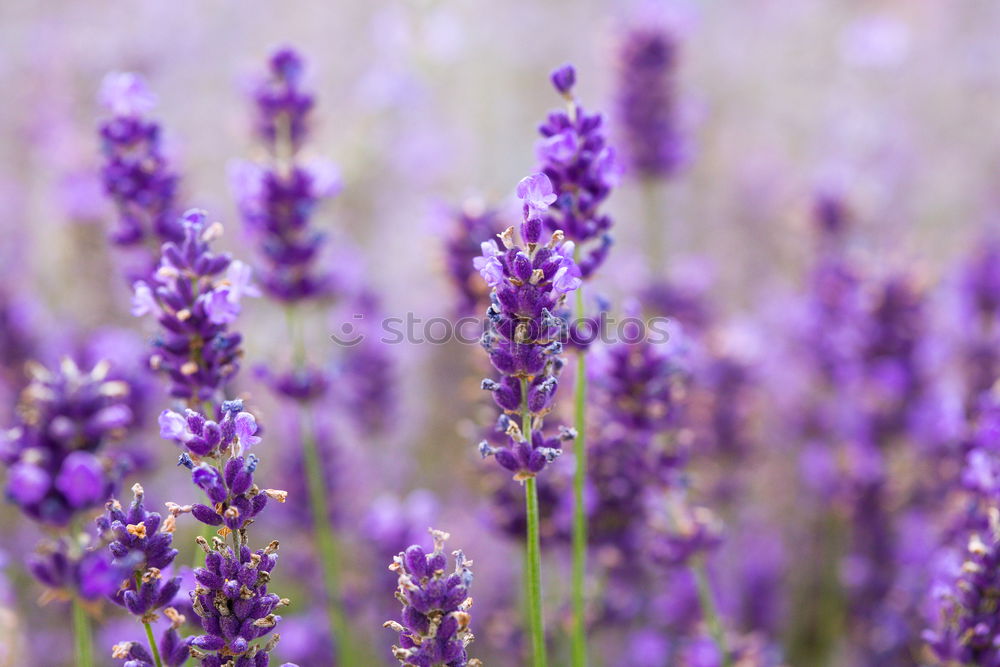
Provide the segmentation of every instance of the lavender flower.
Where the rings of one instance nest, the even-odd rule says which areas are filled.
[[[119,227],[112,238],[119,245],[136,245],[153,238],[163,241],[181,242],[184,231],[177,222],[175,200],[178,178],[170,169],[161,149],[161,129],[158,123],[144,117],[155,105],[155,98],[138,75],[127,73],[110,73],[104,79],[100,93],[101,102],[113,116],[102,123],[99,130],[105,161],[102,171],[103,187],[118,209]]]
[[[27,560],[27,568],[34,578],[49,590],[44,599],[73,596],[92,602],[101,600],[114,593],[120,585],[123,578],[129,575],[131,568],[115,562],[105,549],[85,549],[78,535],[72,539],[64,536],[55,541],[42,542]]]
[[[475,266],[491,289],[491,305],[487,312],[489,324],[482,341],[493,365],[502,374],[501,381],[483,380],[482,387],[491,392],[497,405],[508,414],[522,414],[525,410],[533,416],[531,433],[522,433],[519,425],[510,419],[504,424],[509,440],[507,447],[493,447],[486,440],[480,444],[482,456],[495,456],[498,463],[522,480],[535,475],[560,454],[559,442],[573,437],[571,431],[565,430],[557,437],[545,436],[541,430],[541,417],[551,409],[563,363],[559,356],[565,336],[565,322],[554,314],[560,311],[566,294],[580,286],[580,270],[573,260],[573,243],[564,241],[561,232],[555,231],[546,246],[538,246],[541,235],[541,216],[551,200],[552,185],[544,174],[535,174],[522,180],[518,191],[524,202],[525,219],[521,226],[521,246],[515,242],[513,226],[499,236],[506,250],[501,251],[495,241],[483,242],[481,257],[476,258]]]
[[[292,49],[281,49],[271,56],[269,76],[259,84],[255,93],[257,134],[272,156],[269,164],[237,163],[231,170],[231,179],[240,212],[248,229],[258,238],[266,266],[262,272],[262,286],[274,298],[288,303],[329,295],[333,288],[333,274],[318,271],[317,262],[326,235],[309,227],[316,207],[339,192],[340,180],[335,167],[327,161],[314,160],[307,164],[298,159],[298,152],[307,133],[307,116],[313,105],[313,96],[301,89],[302,59]]]
[[[539,181],[531,184],[544,188],[525,198],[519,187],[519,194],[525,201],[525,207],[544,211],[543,221],[552,230],[562,230],[566,237],[580,246],[579,270],[585,279],[606,259],[611,244],[610,231],[613,222],[609,216],[600,212],[599,208],[619,180],[620,167],[616,160],[614,149],[608,146],[604,135],[603,118],[600,114],[587,114],[571,95],[575,80],[575,70],[567,64],[553,72],[552,81],[555,88],[568,102],[567,111],[553,111],[538,129],[542,137],[536,148],[541,170],[550,184]],[[596,239],[598,243],[588,250],[583,245]]]
[[[199,538],[199,543],[206,552],[206,566],[195,571],[198,585],[191,594],[195,611],[200,617],[205,634],[195,637],[192,642],[191,656],[200,660],[203,667],[221,667],[233,657],[240,657],[240,663],[258,667],[266,667],[269,662],[269,654],[277,644],[279,636],[275,633],[264,644],[254,644],[254,640],[269,635],[282,618],[273,612],[290,603],[267,590],[270,574],[277,563],[278,542],[274,541],[264,548],[253,552],[244,544],[236,550],[215,537],[210,548],[205,538]]]
[[[162,571],[169,567],[178,553],[172,546],[173,514],[164,522],[158,513],[147,511],[143,504],[143,489],[138,483],[132,487],[134,500],[126,513],[116,499],[108,502],[105,515],[98,519],[97,524],[101,535],[109,541],[108,548],[116,561],[131,563],[134,576],[129,576],[111,600],[127,609],[131,614],[153,620],[155,611],[169,604],[180,589],[181,577],[176,577],[166,580],[162,579]]]
[[[57,370],[49,370],[37,364],[29,365],[32,381],[23,394],[20,423],[6,433],[0,444],[0,457],[9,470],[6,494],[28,517],[45,524],[64,526],[78,513],[101,505],[111,494],[123,471],[103,456],[105,447],[122,435],[133,418],[127,403],[129,387],[125,382],[109,379],[110,365],[104,362],[98,363],[88,370],[82,369],[70,358],[65,358]]]
[[[393,655],[404,665],[415,667],[480,667],[481,661],[467,657],[467,646],[473,641],[468,610],[473,602],[468,593],[472,582],[471,561],[467,561],[460,550],[454,552],[455,570],[450,574],[446,574],[447,559],[444,553],[444,542],[450,537],[446,532],[431,530],[435,548],[429,555],[420,545],[412,545],[393,559],[389,569],[398,573],[397,599],[403,604],[400,622],[388,621],[383,625],[400,634],[400,646],[393,646]]]
[[[996,592],[1000,586],[1000,515],[994,508],[990,514],[990,527],[987,536],[973,535],[969,540],[967,558],[956,579],[937,593],[940,604],[940,617],[936,619],[933,628],[926,631],[923,636],[936,657],[944,664],[979,665],[1000,665],[1000,620],[996,612]]]
[[[264,143],[273,146],[287,140],[297,150],[306,136],[308,115],[314,105],[314,96],[300,88],[305,65],[302,58],[293,48],[284,47],[277,50],[270,56],[268,76],[259,81],[254,92],[254,100],[257,106],[256,132]]]
[[[170,506],[173,514],[189,511],[204,524],[222,527],[211,543],[199,536],[198,543],[206,553],[205,567],[196,569],[194,575],[198,584],[191,594],[194,612],[200,617],[204,634],[192,639],[191,654],[205,667],[221,667],[237,657],[237,663],[255,667],[265,667],[269,661],[269,654],[278,641],[277,633],[262,645],[253,641],[269,634],[281,619],[274,611],[290,602],[267,591],[270,573],[276,564],[278,543],[273,540],[266,548],[251,551],[246,530],[271,499],[284,503],[287,493],[272,489],[261,490],[253,481],[259,459],[247,451],[259,442],[255,417],[244,410],[242,400],[224,401],[220,407],[221,421],[217,423],[190,409],[184,416],[167,410],[160,417],[161,435],[182,445],[186,450],[180,457],[180,463],[192,471],[192,482],[204,491],[212,505],[196,504],[189,507]],[[216,459],[218,466],[196,461],[204,458]],[[227,546],[225,538],[233,535],[233,546]]]
[[[269,489],[262,491],[254,484],[254,475],[258,462],[257,456],[248,451],[261,440],[256,435],[257,425],[253,414],[243,411],[242,401],[235,400],[222,403],[223,419],[219,422],[209,420],[202,414],[189,409],[184,416],[167,410],[160,417],[161,437],[180,443],[186,450],[180,457],[180,464],[192,471],[192,482],[205,493],[212,505],[198,503],[191,506],[191,512],[198,521],[210,526],[225,526],[228,532],[241,533],[265,507],[269,498],[284,502],[285,492]],[[201,460],[207,458],[226,462],[218,467]]]
[[[207,226],[205,211],[191,210],[182,217],[183,241],[164,243],[162,261],[150,282],[140,281],[135,282],[132,312],[134,316],[153,315],[163,330],[153,343],[154,351],[149,360],[151,368],[167,375],[171,381],[170,395],[187,401],[191,406],[214,399],[225,381],[237,373],[241,339],[240,334],[228,332],[228,327],[240,312],[242,297],[258,294],[250,281],[250,268],[225,253],[212,252],[210,244],[222,234],[222,227],[218,222]]]
[[[633,26],[623,37],[619,50],[618,102],[620,119],[630,164],[640,177],[649,178],[665,177],[676,173],[688,158],[688,147],[679,125],[677,82],[678,44],[677,36],[670,30],[658,25]]]
[[[112,657],[125,660],[131,667],[142,667],[160,664],[170,667],[178,667],[188,661],[191,639],[182,639],[178,631],[186,618],[169,605],[180,590],[182,578],[178,576],[166,578],[163,571],[173,563],[178,551],[171,546],[176,516],[183,508],[175,508],[165,521],[158,513],[147,511],[143,504],[143,488],[136,483],[132,489],[135,498],[126,513],[115,500],[108,502],[106,514],[97,520],[99,532],[108,542],[108,549],[114,558],[113,564],[128,572],[120,586],[111,596],[111,600],[141,620],[152,638],[151,623],[159,617],[157,613],[161,608],[170,621],[155,648],[159,660],[155,660],[140,643],[124,641],[113,648]]]

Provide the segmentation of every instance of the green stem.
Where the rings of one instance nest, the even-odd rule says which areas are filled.
[[[529,594],[529,615],[534,667],[546,667],[547,662],[546,657],[545,636],[541,594],[541,564],[539,526],[539,513],[536,482],[536,478],[529,478],[525,482],[527,525],[528,590]]]
[[[572,626],[571,649],[573,667],[586,667],[587,662],[585,592],[587,536],[587,524],[584,503],[584,493],[587,471],[586,440],[586,400],[587,390],[586,357],[585,350],[580,350],[577,355],[577,365],[574,390],[575,407],[574,416],[576,435],[573,446],[575,461],[575,468],[573,484],[573,496],[574,500],[572,538]],[[582,286],[576,290],[576,315],[580,320],[585,316]]]
[[[696,581],[698,597],[703,618],[708,626],[708,630],[720,654],[722,667],[731,667],[731,657],[727,650],[723,627],[714,601],[714,597],[704,564],[700,559],[696,559],[691,563],[691,568]]]
[[[162,662],[157,643],[156,643],[151,625],[149,622],[144,621],[143,624],[145,628],[149,644],[156,667],[162,667]]]
[[[91,632],[89,619],[81,601],[77,598],[75,598],[72,605],[76,665],[79,667],[92,667],[93,663],[93,653]]]
[[[661,215],[659,182],[654,179],[647,178],[641,180],[640,189],[646,228],[646,247],[650,270],[653,276],[658,276],[668,250],[665,246],[674,242],[669,225],[669,221]]]
[[[318,559],[323,578],[330,622],[337,649],[338,665],[355,665],[350,638],[345,616],[338,600],[340,589],[339,579],[340,565],[340,556],[329,520],[326,501],[328,493],[322,471],[316,439],[312,431],[310,414],[304,409],[301,416],[302,439],[308,487],[308,492],[318,552]]]
[[[547,663],[541,588],[541,552],[540,547],[539,512],[536,479],[530,476],[525,482],[526,515],[527,531],[526,537],[527,579],[529,622],[534,667],[546,667]],[[522,408],[522,436],[530,440],[532,436],[532,416],[527,404],[528,388],[528,380],[522,377],[521,382]]]
[[[147,620],[142,620],[145,629],[149,645],[154,661],[156,667],[162,667],[162,661],[151,625]],[[136,585],[136,591],[138,592],[142,586],[142,579],[139,572],[135,572],[134,577]]]

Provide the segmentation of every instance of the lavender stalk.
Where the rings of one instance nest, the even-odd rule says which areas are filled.
[[[498,236],[505,248],[502,252],[493,239],[482,244],[483,255],[473,262],[492,291],[487,317],[489,324],[481,340],[494,367],[502,376],[500,381],[485,378],[481,386],[492,393],[496,403],[504,412],[499,422],[507,437],[505,445],[493,446],[486,440],[478,446],[483,457],[491,456],[525,486],[527,525],[526,565],[530,636],[534,667],[543,667],[547,663],[542,605],[539,512],[535,476],[561,454],[560,442],[575,437],[573,430],[563,429],[558,436],[545,436],[542,419],[551,409],[563,364],[561,356],[566,323],[556,313],[563,313],[566,294],[578,288],[581,282],[580,269],[573,260],[574,244],[566,241],[561,231],[555,231],[547,244],[541,245],[542,215],[556,199],[550,179],[542,173],[522,179],[516,191],[523,202],[524,219],[520,228],[520,241],[516,240],[514,227],[510,227]]]
[[[611,243],[609,232],[612,219],[599,211],[600,204],[607,198],[617,181],[619,170],[613,149],[606,145],[601,114],[587,114],[574,97],[575,69],[567,64],[551,74],[552,84],[567,102],[566,110],[551,113],[539,130],[542,137],[537,150],[543,171],[554,184],[555,200],[544,221],[552,229],[562,229],[568,239],[576,244],[574,258],[584,279],[589,278],[607,256]],[[574,444],[575,471],[573,484],[572,587],[573,618],[572,641],[572,664],[576,667],[585,667],[587,660],[586,633],[586,579],[587,521],[583,498],[587,472],[586,429],[587,422],[586,409],[587,390],[586,345],[579,345],[574,393],[574,423],[577,435]],[[577,289],[575,319],[582,322],[586,316],[582,289]]]
[[[250,451],[260,441],[254,416],[244,410],[242,400],[224,401],[219,411],[223,416],[218,423],[191,409],[183,414],[167,411],[161,417],[161,437],[179,442],[185,449],[178,463],[191,470],[193,483],[204,491],[210,504],[193,504],[189,510],[196,520],[219,530],[210,543],[202,536],[197,540],[206,555],[204,568],[195,569],[196,589],[190,593],[195,613],[200,617],[204,634],[192,639],[190,654],[205,667],[220,667],[231,663],[265,667],[280,636],[272,632],[282,619],[276,612],[290,602],[268,591],[271,572],[277,563],[278,542],[272,541],[265,548],[252,551],[249,545],[248,528],[271,500],[284,502],[288,493],[274,489],[261,489],[253,480],[260,459]],[[218,467],[205,463],[204,458],[221,461]],[[267,636],[266,642],[254,642]],[[188,510],[180,507],[178,513]]]
[[[715,602],[715,596],[702,558],[694,558],[691,564],[691,568],[696,581],[699,604],[710,635],[721,657],[722,667],[729,667],[732,663],[731,656],[727,648],[725,634]]]
[[[328,380],[323,372],[309,367],[298,306],[309,301],[331,297],[334,291],[333,275],[320,268],[319,260],[326,236],[310,225],[316,206],[339,192],[340,184],[335,167],[326,160],[303,160],[299,154],[309,133],[309,114],[315,104],[314,95],[303,87],[304,60],[294,49],[282,48],[273,53],[269,60],[268,74],[259,83],[254,92],[256,136],[269,155],[263,164],[239,163],[232,169],[232,179],[240,211],[247,229],[258,239],[263,255],[263,288],[270,297],[285,304],[289,337],[293,342],[293,377],[310,377],[315,380],[299,395],[285,395],[299,401],[303,453],[305,460],[309,502],[314,525],[318,565],[322,572],[330,622],[338,656],[338,665],[355,664],[351,636],[338,596],[340,591],[338,546],[326,510],[329,490],[321,473],[318,450],[307,403],[324,393]]]
[[[47,590],[44,598],[72,599],[72,621],[77,664],[88,666],[93,664],[87,604],[99,600],[116,586],[120,571],[101,553],[82,540],[81,517],[110,497],[125,471],[105,450],[123,436],[134,417],[128,403],[130,384],[114,378],[106,361],[82,368],[68,357],[57,368],[49,369],[35,363],[27,364],[32,380],[22,395],[17,425],[0,435],[0,459],[7,468],[6,497],[28,517],[57,536],[56,542],[43,542],[26,563],[30,572]]]
[[[74,634],[74,653],[77,664],[81,667],[91,667],[93,663],[93,652],[90,623],[85,609],[80,599],[74,598],[72,605],[72,611]]]

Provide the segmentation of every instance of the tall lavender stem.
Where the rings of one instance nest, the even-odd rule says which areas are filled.
[[[529,625],[531,636],[533,662],[535,667],[544,667],[547,663],[545,644],[545,636],[542,597],[541,592],[541,557],[539,524],[540,520],[536,480],[533,476],[525,480],[526,527],[527,584]],[[521,420],[523,433],[532,433],[532,418],[528,403],[528,379],[521,378],[522,409]]]
[[[269,154],[264,164],[242,163],[234,165],[232,175],[239,208],[249,231],[259,240],[263,258],[263,287],[268,295],[285,305],[289,337],[293,344],[292,375],[305,375],[309,367],[299,304],[329,297],[333,294],[333,275],[322,267],[321,255],[326,235],[310,225],[317,205],[339,192],[340,185],[335,166],[324,160],[304,160],[300,154],[310,129],[310,112],[315,105],[315,96],[302,85],[306,61],[292,48],[280,48],[270,56],[267,74],[259,81],[254,91],[256,136]],[[323,475],[309,407],[303,399],[300,408],[301,443],[305,460],[309,501],[314,527],[318,566],[321,570],[331,628],[334,637],[339,666],[359,664],[354,657],[348,625],[338,599],[340,558],[336,539],[328,518],[327,503],[330,493]]]
[[[542,139],[536,147],[542,170],[554,185],[555,201],[546,213],[545,222],[550,229],[561,229],[568,240],[576,243],[574,261],[579,266],[583,280],[589,278],[607,257],[611,244],[609,232],[612,222],[609,216],[600,212],[600,206],[616,184],[620,170],[613,149],[607,145],[601,114],[587,114],[574,95],[575,69],[567,64],[551,73],[551,83],[567,104],[565,110],[553,111],[539,128]],[[584,431],[586,427],[586,344],[578,348],[577,375],[575,382],[575,423],[577,438],[574,448],[575,459],[572,546],[572,663],[574,667],[586,667],[587,659],[585,606],[587,520],[583,497],[587,473]],[[579,291],[576,296],[576,317],[585,318],[583,297]]]
[[[703,618],[708,628],[709,633],[719,652],[722,667],[730,667],[732,663],[727,647],[724,631],[716,606],[714,594],[702,558],[695,558],[690,565],[695,578],[699,603]]]
[[[93,664],[93,656],[92,641],[90,625],[86,610],[79,598],[75,598],[72,604],[73,608],[73,621],[75,654],[76,664],[80,667],[91,667]]]
[[[143,620],[143,623],[151,653],[156,667],[162,667],[162,659],[159,650],[152,628],[151,624],[148,620]],[[141,579],[137,576],[137,591],[141,584]]]
[[[541,245],[542,216],[556,198],[551,181],[543,174],[534,174],[518,183],[517,192],[523,203],[524,218],[518,240],[512,226],[498,236],[505,250],[501,251],[494,239],[482,243],[482,256],[475,259],[474,264],[492,291],[482,343],[501,379],[483,379],[482,388],[492,393],[496,403],[504,412],[499,422],[508,440],[503,446],[493,446],[485,439],[478,448],[483,458],[491,456],[525,486],[527,535],[526,560],[529,624],[535,667],[546,667],[544,626],[542,612],[538,498],[535,476],[562,454],[561,442],[574,437],[573,430],[562,429],[558,436],[547,437],[543,431],[543,418],[551,409],[564,361],[560,356],[566,332],[564,313],[565,296],[581,284],[580,269],[573,260],[574,244],[565,241],[563,231],[556,230],[547,244]],[[512,416],[520,416],[520,424],[513,421]]]
[[[349,642],[350,634],[344,613],[336,597],[340,588],[339,573],[341,565],[339,549],[327,516],[327,502],[328,492],[323,476],[316,439],[312,427],[312,419],[307,407],[303,407],[300,422],[302,431],[301,435],[306,471],[311,514],[313,521],[321,570],[328,600],[328,613],[335,642],[339,665],[354,665],[353,650]]]
[[[587,472],[586,427],[587,371],[586,350],[580,349],[577,355],[577,365],[574,386],[574,424],[577,435],[574,441],[574,456],[576,467],[574,472],[573,487],[574,505],[572,539],[572,595],[573,621],[571,651],[574,667],[585,667],[587,663],[586,630],[586,604],[585,587],[587,540],[587,519],[584,504],[584,492]],[[580,320],[586,317],[582,284],[575,294],[576,317]]]

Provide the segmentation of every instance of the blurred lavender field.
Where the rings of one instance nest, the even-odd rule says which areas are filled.
[[[0,665],[319,665],[705,667],[1000,665],[1000,195],[1000,6],[984,1],[517,2],[447,1],[306,3],[288,10],[257,2],[5,3],[0,4],[0,205],[0,478],[8,501],[0,510]],[[644,339],[583,340],[578,318],[644,321]]]

